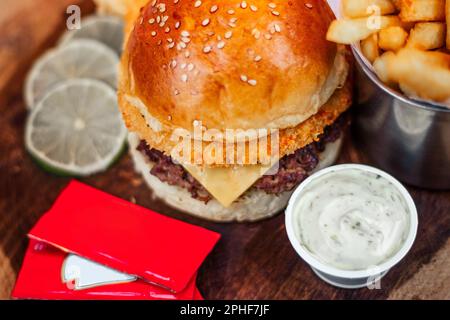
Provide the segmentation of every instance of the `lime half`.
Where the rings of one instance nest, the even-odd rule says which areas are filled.
[[[119,55],[121,54],[124,34],[124,24],[121,18],[110,16],[102,16],[94,15],[84,18],[81,22],[81,29],[69,30],[63,35],[60,41],[60,45],[65,45],[69,42],[75,39],[89,39],[98,41],[106,45],[115,51]]]
[[[51,90],[33,109],[26,124],[25,141],[26,147],[31,154],[45,169],[54,173],[79,176],[87,176],[105,170],[117,159],[124,147],[127,131],[123,123],[117,102],[115,91],[105,84],[99,81],[90,79],[74,79],[68,80]]]
[[[63,81],[76,78],[89,78],[102,81],[114,88],[116,87],[119,61],[117,54],[111,49],[105,45],[93,40],[81,39],[72,41],[65,46],[50,51],[41,57],[32,68],[27,78],[25,86],[25,98],[28,108],[31,109],[52,89]]]

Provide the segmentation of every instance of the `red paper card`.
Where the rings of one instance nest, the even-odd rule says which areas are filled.
[[[150,284],[138,279],[133,281],[116,284],[107,284],[99,285],[83,289],[76,289],[75,283],[71,281],[64,282],[63,278],[64,270],[64,262],[67,261],[67,254],[62,251],[43,243],[31,239],[26,254],[18,279],[11,297],[22,299],[39,299],[74,300],[97,299],[102,300],[106,299],[110,300],[114,299],[121,300],[157,300],[164,299],[173,300],[178,299],[183,300],[200,299],[202,298],[197,296],[197,291],[195,287],[195,275],[186,288],[182,293],[175,294],[156,286]]]
[[[199,267],[221,236],[211,231],[176,220],[172,219],[77,182],[73,181],[61,194],[49,212],[43,216],[29,234],[30,238],[50,244],[66,252],[70,252],[121,272],[139,277],[145,280],[176,292],[180,292],[184,290],[197,271]]]

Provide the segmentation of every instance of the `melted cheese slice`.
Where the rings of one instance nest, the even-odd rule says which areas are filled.
[[[183,165],[186,170],[200,183],[201,183],[210,194],[225,207],[228,207],[246,191],[262,176],[270,170],[270,166],[255,165],[247,166],[238,166],[225,168],[221,167],[209,168],[190,165]]]

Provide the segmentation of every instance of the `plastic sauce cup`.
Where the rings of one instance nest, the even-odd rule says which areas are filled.
[[[412,198],[407,190],[400,182],[390,175],[383,171],[366,165],[347,164],[330,167],[322,170],[312,175],[308,178],[296,189],[291,198],[286,210],[285,223],[289,239],[293,247],[303,260],[309,264],[309,265],[319,278],[332,285],[340,288],[353,289],[374,286],[378,280],[388,273],[387,272],[404,258],[411,248],[416,237],[418,225],[418,216],[416,207]],[[378,265],[364,270],[343,270],[319,261],[316,257],[303,246],[299,238],[294,231],[294,224],[298,223],[294,214],[297,204],[302,197],[304,189],[313,181],[318,178],[331,172],[344,171],[355,169],[360,170],[379,175],[391,183],[402,195],[407,205],[410,212],[410,225],[408,235],[400,249],[394,255]]]

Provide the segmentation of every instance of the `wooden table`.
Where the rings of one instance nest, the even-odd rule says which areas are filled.
[[[316,278],[310,269],[296,254],[289,243],[285,231],[283,214],[262,222],[247,224],[218,224],[202,221],[177,212],[152,197],[139,175],[134,172],[130,157],[126,154],[111,170],[82,181],[112,194],[173,217],[206,227],[222,234],[223,238],[201,268],[199,273],[198,286],[207,299],[373,299],[402,298],[427,299],[431,298],[450,299],[450,192],[432,192],[410,188],[420,214],[420,225],[417,239],[410,254],[382,280],[382,290],[345,290],[333,288]],[[8,298],[21,264],[27,243],[26,234],[43,213],[49,208],[69,179],[52,176],[41,170],[32,160],[23,148],[24,123],[27,115],[21,93],[24,76],[35,58],[56,42],[58,36],[64,29],[65,9],[68,4],[79,3],[87,14],[95,9],[89,0],[20,0],[1,0],[0,5],[0,203],[0,298]],[[349,137],[339,162],[365,162],[363,157],[356,151]]]

